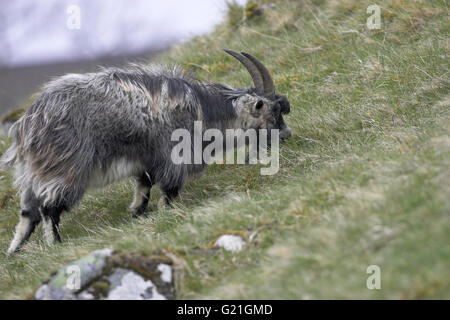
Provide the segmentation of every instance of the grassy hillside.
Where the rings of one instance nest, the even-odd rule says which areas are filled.
[[[177,280],[178,298],[266,298],[270,299],[347,298],[407,299],[418,298],[450,298],[450,196],[449,38],[450,23],[446,0],[412,1],[380,1],[382,21],[381,30],[366,31],[367,7],[372,1],[349,0],[343,1],[308,0],[272,1],[276,5],[258,17],[252,8],[244,9],[231,4],[230,18],[212,34],[175,48],[160,59],[166,62],[176,62],[193,71],[203,80],[223,82],[236,86],[250,85],[250,79],[244,68],[220,50],[225,47],[250,52],[261,59],[272,72],[279,92],[288,95],[293,110],[285,119],[293,130],[293,137],[281,147],[280,172],[273,176],[260,176],[258,166],[228,165],[212,165],[202,176],[188,183],[174,209],[159,212],[155,206],[161,192],[155,188],[151,198],[152,213],[145,219],[131,220],[126,209],[132,198],[133,183],[128,181],[88,195],[72,213],[63,215],[61,228],[64,244],[51,247],[46,245],[39,229],[20,254],[7,259],[4,255],[11,239],[19,208],[19,199],[11,185],[11,172],[0,172],[0,298],[26,298],[55,269],[96,249],[105,247],[141,251],[167,251],[177,257],[180,272]],[[247,245],[241,253],[206,250],[217,237],[226,232],[236,232],[246,237]],[[379,265],[382,277],[381,290],[366,289],[367,270],[368,265]],[[5,150],[10,141],[4,139],[0,144],[0,154]],[[267,1],[257,1],[262,8]]]

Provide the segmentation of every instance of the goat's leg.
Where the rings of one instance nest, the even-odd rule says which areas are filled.
[[[19,250],[22,245],[26,242],[34,231],[36,226],[38,225],[41,219],[38,212],[29,211],[25,210],[21,210],[20,215],[20,220],[16,227],[14,237],[7,252],[9,254],[13,253]]]
[[[132,212],[132,217],[138,217],[144,215],[145,211],[147,208],[150,195],[150,191],[152,186],[152,178],[147,174],[149,173],[145,172],[137,178],[137,184],[135,190],[133,203],[130,205],[130,209]]]
[[[160,200],[158,204],[159,209],[167,209],[168,207],[172,207],[172,201],[179,195],[179,191],[182,190],[180,186],[174,185],[176,186],[162,186],[161,188],[164,193],[164,195]]]
[[[44,236],[48,244],[51,245],[56,241],[61,243],[61,239],[59,229],[60,216],[62,212],[65,208],[65,206],[41,206],[40,211],[43,222],[44,232]]]
[[[187,179],[187,172],[186,167],[175,167],[171,171],[175,174],[173,175],[168,174],[164,178],[164,180],[160,181],[161,190],[163,191],[164,195],[158,202],[158,209],[163,210],[168,208],[166,207],[172,207],[172,203],[174,199],[178,196],[184,185]]]
[[[28,189],[22,193],[21,200],[21,206],[20,219],[18,224],[17,224],[14,237],[7,252],[9,255],[19,250],[22,245],[27,241],[41,220],[41,217],[38,210],[38,201],[34,195],[31,188]]]

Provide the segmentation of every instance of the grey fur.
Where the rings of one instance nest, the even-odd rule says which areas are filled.
[[[277,100],[270,100],[255,93],[255,88],[232,88],[226,85],[200,82],[179,67],[133,65],[126,69],[105,68],[96,73],[65,75],[50,82],[44,86],[42,92],[26,112],[9,130],[15,141],[2,158],[2,165],[7,168],[15,167],[15,184],[22,192],[22,207],[21,216],[24,220],[22,234],[26,235],[21,238],[16,236],[8,252],[15,252],[29,236],[41,219],[53,226],[53,240],[59,240],[58,223],[61,212],[74,206],[89,187],[99,187],[130,176],[136,177],[142,195],[134,198],[143,202],[132,204],[137,216],[145,211],[151,186],[160,183],[168,204],[184,185],[189,174],[201,171],[206,165],[173,164],[170,157],[172,148],[177,142],[171,141],[171,134],[175,129],[184,128],[193,133],[194,121],[203,120],[203,130],[216,127],[223,132],[229,128],[256,128],[281,128],[280,137],[285,138],[290,135],[290,130],[284,123],[281,114],[289,112],[289,103],[285,97],[277,95]],[[264,107],[256,111],[255,106],[260,99],[264,103]]]

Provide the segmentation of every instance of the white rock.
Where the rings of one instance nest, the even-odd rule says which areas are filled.
[[[172,280],[172,270],[170,266],[166,264],[159,264],[157,268],[161,273],[161,280],[165,282],[170,283]]]
[[[131,271],[124,275],[121,281],[121,285],[118,286],[110,292],[107,298],[109,300],[143,300],[147,292],[152,291],[152,296],[148,300],[166,300],[166,298],[158,292],[152,281],[148,280],[147,281],[139,275]]]
[[[49,298],[51,293],[51,289],[47,284],[43,284],[36,292],[35,295],[35,299],[40,300],[50,299]]]
[[[221,247],[227,251],[234,252],[238,252],[242,250],[245,245],[245,244],[244,240],[240,237],[235,235],[222,235],[216,240],[215,245],[216,246]]]
[[[93,295],[90,293],[86,291],[82,291],[84,292],[79,293],[77,298],[83,300],[93,300],[95,299],[94,295]]]

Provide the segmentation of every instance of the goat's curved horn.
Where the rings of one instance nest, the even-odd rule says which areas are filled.
[[[264,94],[264,84],[263,77],[260,71],[254,63],[250,60],[241,54],[232,50],[228,49],[224,49],[224,51],[232,56],[242,63],[246,68],[250,74],[253,80],[257,93],[261,95]]]
[[[264,92],[264,96],[272,100],[276,99],[275,98],[275,90],[274,83],[269,71],[268,70],[258,59],[250,54],[245,52],[241,52],[241,54],[250,60],[257,68],[262,76]]]

